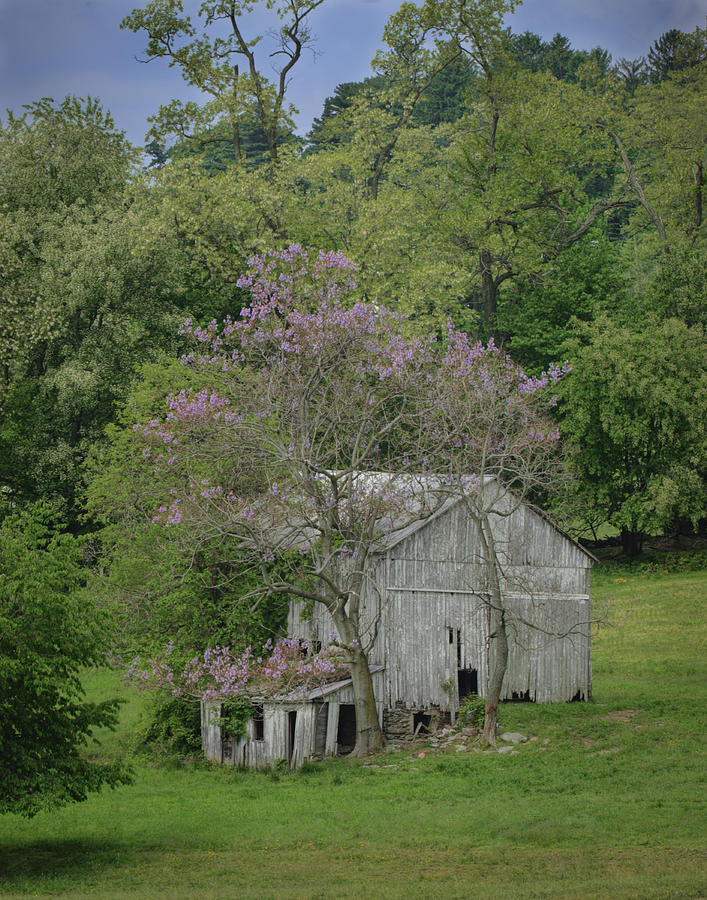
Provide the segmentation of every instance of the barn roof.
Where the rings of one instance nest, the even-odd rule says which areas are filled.
[[[295,690],[285,694],[270,696],[263,699],[263,703],[291,703],[308,702],[324,698],[352,685],[352,678],[347,678],[335,682],[331,682],[308,690]],[[384,670],[384,665],[374,665],[369,667],[372,676]]]
[[[408,515],[402,520],[391,517],[389,523],[382,522],[380,527],[386,529],[377,551],[380,555],[389,551],[412,535],[427,527],[440,517],[463,501],[460,496],[450,496],[440,500],[427,516],[423,515],[418,519],[409,523],[410,515],[415,512],[407,509]],[[386,480],[404,489],[407,485],[414,500],[422,494],[443,496],[446,489],[445,479],[438,475],[418,474],[393,475],[381,472],[361,472],[356,475],[364,484],[368,482],[372,487],[385,486]],[[594,562],[598,562],[597,558],[577,541],[569,535],[549,516],[540,508],[523,501],[523,505],[537,515],[564,538]],[[467,480],[470,486],[479,481],[478,477],[470,475],[461,477]],[[496,482],[495,476],[485,476],[484,485]],[[420,512],[424,512],[422,501],[420,501]]]
[[[358,488],[371,493],[390,492],[389,502],[392,511],[383,515],[377,522],[381,535],[374,552],[377,556],[385,554],[412,535],[427,527],[440,517],[463,501],[460,496],[447,495],[451,488],[445,476],[423,473],[408,473],[400,474],[376,471],[368,472],[358,471],[350,473]],[[304,547],[319,536],[316,530],[308,527],[280,525],[270,529],[270,534],[286,541],[291,548]],[[523,505],[537,515],[590,560],[598,562],[596,557],[562,529],[544,511],[524,501]],[[461,476],[462,485],[469,489],[480,483],[477,475]],[[485,476],[484,485],[490,485],[496,481],[495,476]],[[399,508],[395,510],[395,502],[399,502]]]

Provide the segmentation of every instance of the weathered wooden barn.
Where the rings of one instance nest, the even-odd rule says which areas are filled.
[[[432,515],[392,534],[375,555],[363,604],[363,638],[372,645],[369,653],[380,720],[387,738],[411,737],[417,728],[434,729],[436,723],[455,719],[461,698],[471,693],[485,694],[493,652],[489,634],[488,584],[477,527],[463,502],[447,502]],[[503,571],[501,590],[508,611],[509,657],[503,688],[503,699],[554,702],[591,698],[590,618],[590,571],[595,558],[539,512],[499,493],[499,514],[493,516],[493,532]],[[337,754],[353,747],[355,721],[351,681],[344,681],[319,688],[304,696],[265,700],[257,718],[249,723],[247,737],[229,748],[206,706],[203,713],[204,750],[209,758],[233,764],[263,766],[284,758],[295,768],[306,758]],[[334,628],[328,612],[318,603],[307,619],[301,602],[290,603],[288,634],[325,647]]]

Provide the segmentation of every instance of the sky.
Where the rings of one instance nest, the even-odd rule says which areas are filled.
[[[163,59],[141,64],[137,59],[144,55],[145,37],[118,28],[123,17],[139,4],[139,0],[0,0],[0,118],[5,119],[5,109],[21,112],[22,105],[47,96],[59,100],[68,94],[98,97],[133,143],[143,145],[149,116],[170,99],[198,99],[198,93],[187,87],[176,69],[170,69]],[[610,51],[614,59],[644,56],[655,39],[671,28],[689,31],[705,24],[707,0],[527,0],[506,22],[514,32],[534,31],[548,41],[557,31],[567,36],[574,48],[587,50],[599,45]],[[288,97],[300,111],[296,119],[299,132],[306,133],[313,118],[321,113],[323,102],[339,83],[359,80],[371,74],[370,61],[381,44],[381,34],[388,16],[399,8],[400,0],[327,0],[312,16],[312,28],[317,39],[315,56],[309,51],[294,70]],[[200,0],[184,0],[185,10],[195,16]],[[258,21],[252,22],[252,34],[257,34]]]

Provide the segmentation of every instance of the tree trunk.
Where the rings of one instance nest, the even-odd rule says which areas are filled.
[[[630,558],[635,558],[640,554],[642,547],[642,537],[639,531],[623,530],[621,533],[621,544],[624,555]]]
[[[231,121],[232,125],[232,139],[234,154],[234,160],[237,168],[241,163],[241,153],[240,130],[237,118],[236,117],[239,99],[239,69],[238,65],[234,65],[233,70],[233,85],[234,113]]]
[[[508,660],[508,642],[506,628],[504,609],[491,608],[492,627],[490,631],[490,639],[493,643],[495,657],[492,671],[490,676],[486,698],[485,715],[482,736],[484,740],[489,746],[496,747],[497,711],[500,700],[503,681],[506,672]]]
[[[364,756],[380,750],[383,744],[383,737],[378,717],[371,673],[366,655],[360,648],[355,651],[351,667],[352,684],[355,702],[356,724],[356,741],[352,756]]]
[[[629,184],[641,204],[655,226],[663,246],[664,253],[669,256],[670,254],[670,248],[667,237],[667,233],[663,222],[656,210],[652,207],[638,178],[629,156],[618,134],[614,132],[608,132],[613,139],[619,151],[628,179]]]
[[[489,660],[493,649],[493,666],[487,687],[485,713],[482,738],[490,746],[496,748],[497,712],[508,661],[508,639],[499,572],[497,551],[490,518],[490,514],[487,510],[477,518],[480,540],[483,548],[485,565],[488,578],[489,598]]]
[[[481,250],[479,254],[479,269],[481,277],[481,287],[483,303],[483,318],[487,339],[491,338],[498,339],[497,330],[497,313],[498,291],[497,285],[493,276],[491,253],[487,250]]]
[[[358,626],[358,608],[354,602],[352,609],[345,611],[336,603],[327,605],[340,638],[349,649],[351,655],[350,668],[355,707],[356,723],[356,740],[352,755],[363,756],[381,750],[383,743],[383,735],[378,717],[372,679],[367,655],[362,646]],[[359,595],[361,587],[360,583],[354,593]]]
[[[694,204],[693,225],[696,231],[701,225],[703,216],[703,198],[702,194],[703,188],[703,165],[701,160],[693,168],[693,177],[695,189],[694,198]]]

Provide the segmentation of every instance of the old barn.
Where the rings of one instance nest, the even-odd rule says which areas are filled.
[[[363,607],[363,638],[370,646],[369,656],[380,722],[388,739],[412,736],[417,729],[433,730],[438,722],[454,721],[461,699],[471,693],[485,694],[494,644],[489,638],[487,579],[477,527],[463,502],[447,501],[433,514],[390,534],[373,556]],[[590,699],[591,689],[590,622],[590,572],[594,557],[566,535],[542,513],[499,492],[498,514],[493,516],[493,531],[501,564],[503,605],[508,609],[509,659],[502,690],[504,699],[552,702]],[[351,681],[340,681],[302,695],[263,700],[245,738],[230,745],[214,722],[214,704],[204,705],[202,728],[205,754],[211,759],[237,765],[266,766],[281,758],[296,768],[304,759],[347,752],[354,744],[355,719]],[[290,603],[288,633],[321,647],[329,643],[334,626],[326,609],[318,603],[308,619],[301,602]]]

